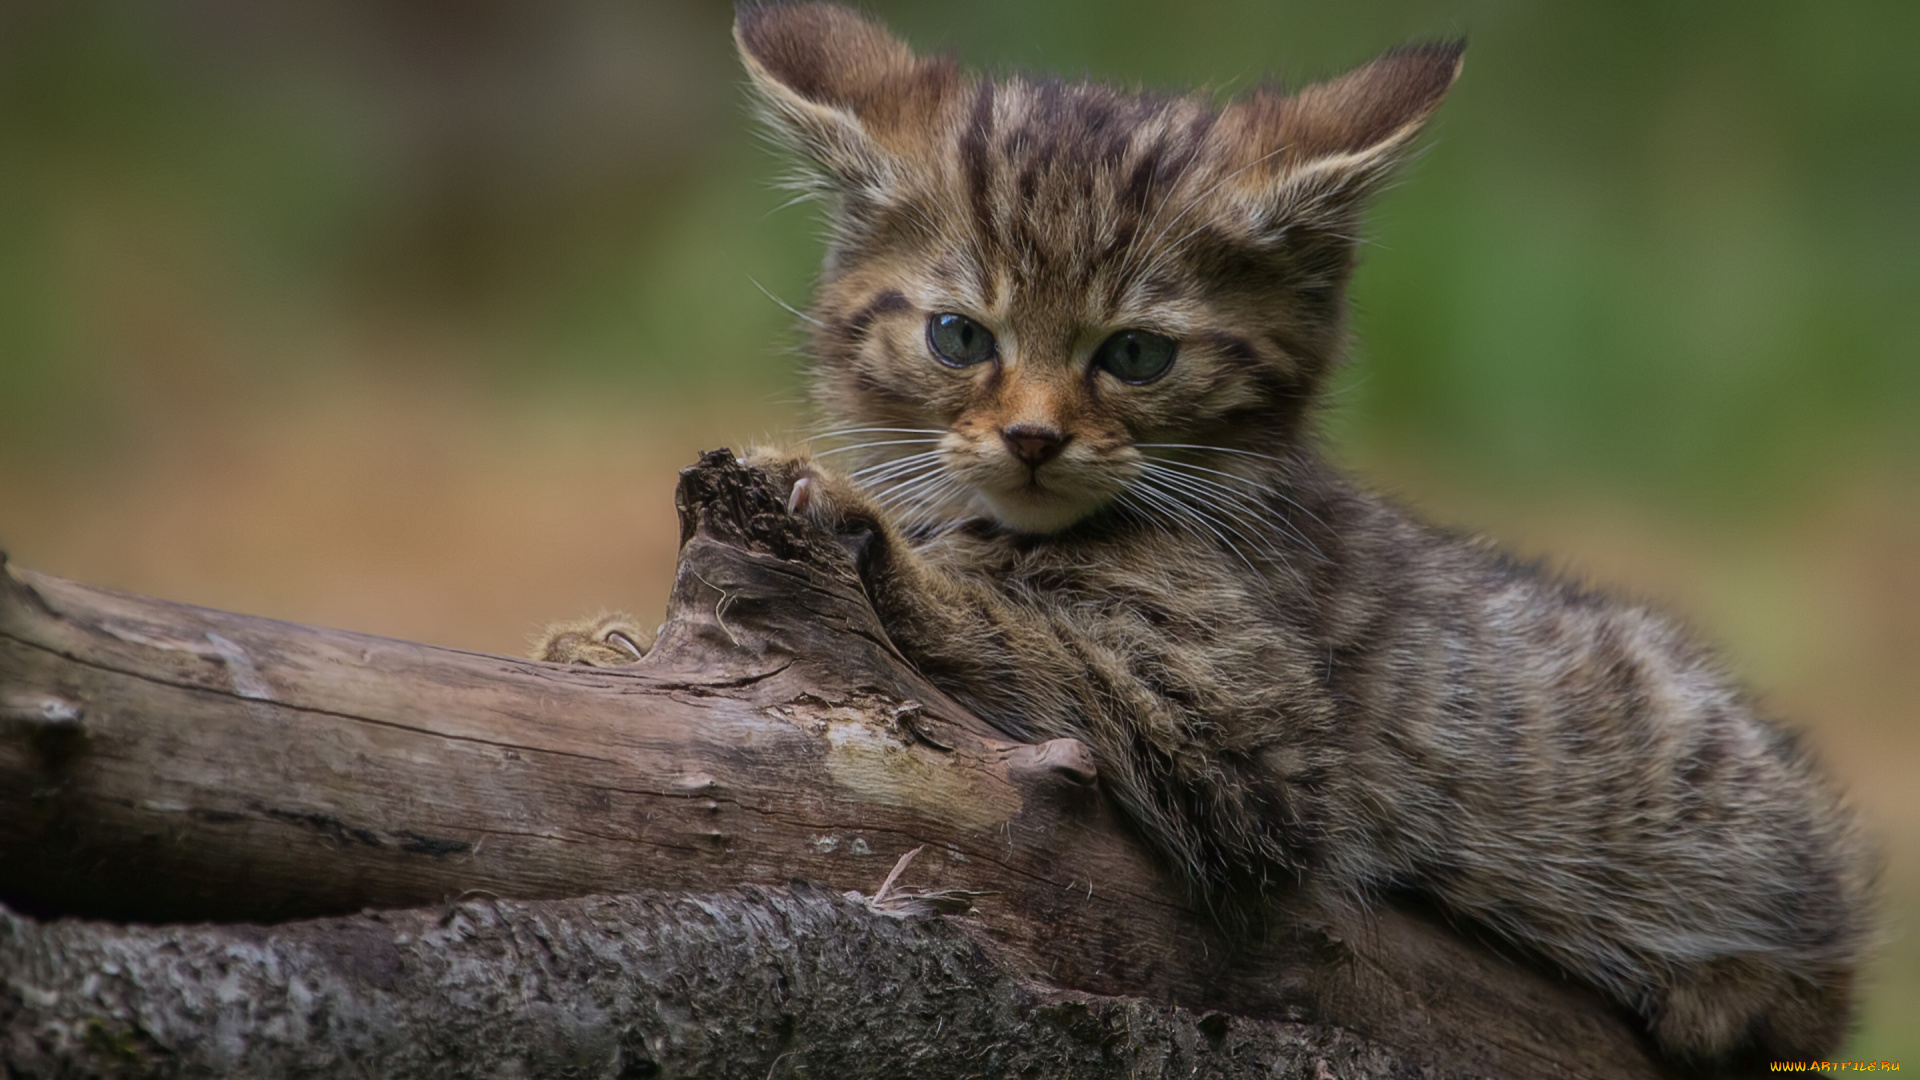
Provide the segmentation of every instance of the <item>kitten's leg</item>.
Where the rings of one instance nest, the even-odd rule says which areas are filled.
[[[1768,1059],[1800,1059],[1839,1045],[1846,1035],[1852,973],[1844,968],[1815,974],[1810,980],[1805,973],[1790,973],[1765,956],[1748,958],[1726,957],[1681,968],[1661,990],[1650,1022],[1653,1036],[1668,1052],[1684,1060],[1710,1063],[1743,1046]]]
[[[653,632],[642,627],[632,616],[619,612],[607,612],[588,618],[551,624],[538,635],[530,649],[531,658],[550,662],[605,667],[623,666],[641,659],[653,642]]]
[[[1263,879],[1272,868],[1299,866],[1290,832],[1320,812],[1311,791],[1292,794],[1286,821],[1263,813],[1260,807],[1281,801],[1238,758],[1230,759],[1190,734],[1196,719],[1138,677],[1129,657],[1043,610],[1013,601],[989,585],[960,576],[924,558],[887,519],[883,511],[848,481],[811,463],[805,456],[758,451],[742,460],[766,471],[787,494],[788,511],[829,531],[855,557],[865,589],[893,643],[929,678],[1007,733],[1032,742],[1071,736],[1092,748],[1103,784],[1190,881],[1204,885]]]
[[[893,642],[922,672],[983,716],[1026,739],[1072,736],[1089,744],[1100,764],[1101,783],[1189,878],[1202,885],[1258,881],[1303,867],[1308,842],[1329,835],[1328,823],[1365,821],[1376,793],[1362,786],[1295,783],[1296,775],[1343,776],[1345,758],[1333,706],[1313,683],[1280,685],[1255,702],[1290,736],[1253,754],[1196,737],[1209,717],[1188,712],[1142,678],[1128,655],[1055,612],[1016,602],[989,583],[969,579],[921,556],[858,489],[800,456],[760,455],[752,459],[788,491],[788,510],[829,530],[856,554],[865,587]],[[1702,960],[1658,959],[1669,951],[1649,945],[1650,963],[1623,978],[1608,966],[1623,944],[1612,935],[1585,936],[1558,911],[1525,911],[1524,901],[1538,892],[1538,865],[1523,859],[1469,894],[1451,894],[1443,881],[1430,886],[1442,902],[1474,919],[1522,911],[1534,928],[1504,923],[1523,942],[1540,927],[1555,927],[1558,946],[1542,945],[1549,956],[1640,1013],[1665,1053],[1706,1070],[1741,1066],[1754,1053],[1801,1059],[1832,1049],[1844,1034],[1850,965],[1843,954],[1829,967],[1791,960],[1759,941],[1753,949]],[[1657,899],[1640,910],[1650,922],[1687,905],[1657,900],[1661,888],[1677,887],[1656,874],[1649,884]],[[1468,811],[1452,796],[1438,790],[1425,801],[1438,823]],[[1496,812],[1474,835],[1500,838],[1514,826]],[[1462,865],[1484,864],[1490,851],[1506,850],[1495,840],[1462,854]],[[1424,850],[1445,851],[1449,842],[1443,833],[1423,832]],[[1356,892],[1383,878],[1371,871],[1350,877]],[[1619,902],[1605,897],[1572,907],[1611,911]],[[1584,837],[1589,821],[1572,821],[1567,836]],[[1339,846],[1321,841],[1321,858],[1339,854]],[[1275,665],[1274,678],[1297,666]],[[1165,641],[1169,656],[1183,643]],[[1588,885],[1607,892],[1609,880]]]

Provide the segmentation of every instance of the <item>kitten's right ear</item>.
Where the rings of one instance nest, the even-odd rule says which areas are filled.
[[[919,57],[882,27],[845,8],[823,3],[744,4],[736,9],[735,38],[742,60],[775,128],[824,168],[838,186],[882,193],[895,168],[925,143],[961,85],[957,66],[951,59]]]

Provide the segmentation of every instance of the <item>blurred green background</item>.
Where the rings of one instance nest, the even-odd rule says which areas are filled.
[[[303,0],[13,0],[0,7],[0,540],[23,565],[202,603],[502,651],[542,619],[610,603],[657,611],[673,559],[667,490],[691,451],[803,424],[791,318],[761,290],[801,304],[817,257],[816,222],[769,187],[779,167],[748,124],[722,2]],[[1684,610],[1724,642],[1778,712],[1803,720],[1889,840],[1890,937],[1854,1056],[1920,1059],[1920,953],[1910,933],[1920,889],[1920,524],[1920,63],[1920,4],[1799,2],[1566,4],[1512,0],[997,2],[870,6],[923,49],[956,52],[971,64],[1218,90],[1331,75],[1407,38],[1470,36],[1466,71],[1421,155],[1379,205],[1355,295],[1358,346],[1330,421],[1340,454],[1427,510]]]

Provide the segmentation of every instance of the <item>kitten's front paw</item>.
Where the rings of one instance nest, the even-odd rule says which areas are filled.
[[[743,463],[767,472],[785,492],[788,513],[810,521],[829,532],[842,536],[877,531],[881,518],[877,507],[847,480],[817,465],[808,456],[754,447],[743,459]]]
[[[888,535],[880,509],[848,480],[817,465],[806,455],[754,447],[742,458],[743,463],[765,471],[786,494],[787,513],[810,522],[833,536],[852,557],[864,578],[874,572],[877,564],[888,561],[879,555],[887,549]]]
[[[552,624],[541,632],[530,651],[532,658],[557,663],[607,667],[623,666],[640,660],[652,643],[653,633],[643,628],[629,615],[617,612],[601,614],[592,618]]]

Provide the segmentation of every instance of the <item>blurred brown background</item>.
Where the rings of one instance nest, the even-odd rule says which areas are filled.
[[[698,448],[762,438],[805,425],[790,317],[760,290],[801,303],[817,253],[814,222],[768,186],[779,168],[747,124],[723,2],[570,0],[541,3],[338,0],[14,0],[0,8],[0,545],[30,568],[207,605],[507,653],[543,621],[610,605],[659,612],[673,560],[672,475]],[[1472,35],[1466,71],[1425,154],[1380,206],[1356,292],[1360,345],[1331,425],[1344,460],[1429,511],[1686,613],[1722,642],[1774,711],[1802,723],[1887,838],[1891,934],[1851,1056],[1920,1062],[1920,522],[1920,70],[1906,50],[1920,35],[1920,6],[1904,0],[1836,4],[1362,0],[1336,5],[1246,0],[876,3],[873,8],[918,43],[976,63],[1220,89],[1334,73],[1406,38]]]

